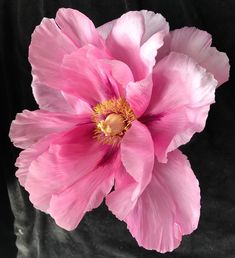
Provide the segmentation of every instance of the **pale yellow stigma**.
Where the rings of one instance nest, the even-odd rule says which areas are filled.
[[[107,116],[105,120],[101,120],[97,125],[98,129],[99,127],[102,132],[103,132],[105,136],[114,136],[119,135],[119,136],[123,135],[123,132],[125,128],[126,124],[122,116],[118,114],[111,114]]]
[[[136,119],[136,117],[129,104],[123,97],[118,99],[111,99],[98,104],[94,107],[93,112],[93,120],[96,124],[96,128],[94,132],[94,136],[98,141],[106,144],[110,144],[114,145],[120,142],[123,136],[130,127],[132,122]]]

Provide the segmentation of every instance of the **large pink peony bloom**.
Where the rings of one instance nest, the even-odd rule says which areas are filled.
[[[32,112],[26,110],[17,115],[11,126],[10,136],[15,145],[23,149],[15,164],[18,168],[16,174],[22,186],[29,192],[31,201],[35,207],[50,214],[58,225],[68,230],[75,229],[86,212],[98,207],[106,196],[107,207],[117,218],[126,222],[129,230],[140,246],[162,252],[170,251],[179,246],[183,234],[189,234],[197,228],[200,212],[200,192],[197,180],[186,157],[176,148],[189,141],[193,134],[203,130],[210,106],[214,101],[215,88],[226,81],[229,75],[229,67],[227,55],[211,47],[211,36],[206,32],[193,28],[185,28],[169,32],[169,25],[162,16],[149,11],[140,11],[128,12],[117,19],[97,28],[93,24],[85,15],[73,9],[60,9],[57,13],[55,20],[44,18],[33,34],[29,52],[29,60],[32,66],[33,81],[32,83],[33,93],[40,109]]]

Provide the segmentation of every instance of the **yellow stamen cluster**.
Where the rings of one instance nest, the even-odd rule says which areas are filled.
[[[121,139],[127,130],[131,127],[131,123],[136,119],[135,115],[127,101],[123,97],[118,99],[111,99],[98,104],[94,107],[93,112],[93,120],[96,124],[96,128],[94,133],[94,137],[100,142],[107,144],[111,144],[114,145],[118,143]]]

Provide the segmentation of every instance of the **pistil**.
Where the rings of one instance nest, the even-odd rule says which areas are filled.
[[[106,144],[110,144],[114,145],[118,143],[122,138],[126,132],[131,126],[131,124],[136,118],[136,117],[129,104],[123,97],[118,99],[111,99],[98,104],[94,107],[93,111],[93,120],[96,124],[96,128],[94,132],[94,136],[98,141]]]

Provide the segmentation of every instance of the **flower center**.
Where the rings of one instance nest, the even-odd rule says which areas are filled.
[[[96,128],[94,133],[94,137],[100,142],[107,144],[111,144],[113,145],[119,143],[126,131],[131,127],[131,123],[136,119],[135,115],[130,106],[128,102],[123,98],[117,99],[111,99],[98,104],[94,107],[93,112],[93,120],[96,124]]]
[[[109,136],[122,135],[123,133],[123,131],[126,125],[122,116],[118,114],[113,113],[113,114],[108,115],[105,120],[101,120],[97,125],[98,129],[99,127],[102,132],[103,132],[105,136]]]

